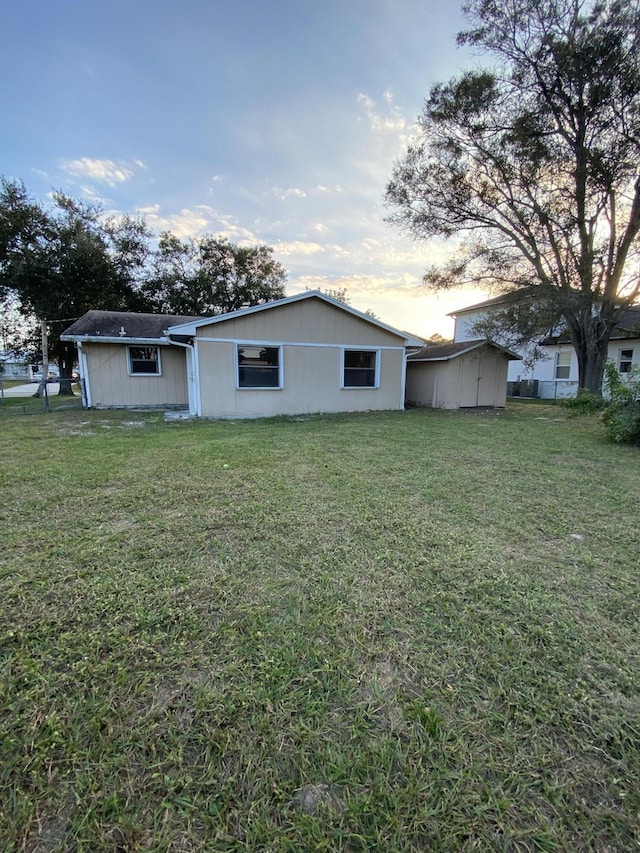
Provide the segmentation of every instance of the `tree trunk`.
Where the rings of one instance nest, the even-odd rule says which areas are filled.
[[[583,389],[597,395],[602,395],[602,389],[605,365],[608,357],[608,345],[614,323],[596,315],[588,317],[574,336],[573,344],[577,355],[579,372],[579,390]]]
[[[59,386],[59,395],[66,396],[75,396],[72,387],[72,379],[73,367],[75,359],[75,345],[69,342],[63,342],[61,341],[58,348],[59,356],[58,360],[60,381]]]

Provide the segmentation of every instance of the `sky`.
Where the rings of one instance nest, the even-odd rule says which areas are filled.
[[[183,238],[208,232],[242,244],[268,244],[288,272],[288,295],[309,289],[346,288],[354,308],[373,311],[385,323],[421,336],[453,334],[450,312],[481,300],[486,294],[473,290],[430,295],[421,283],[424,270],[452,250],[447,244],[412,241],[385,222],[384,192],[394,164],[416,132],[415,122],[431,86],[477,63],[478,58],[455,46],[455,35],[466,25],[457,3],[432,0],[173,0],[13,0],[0,6],[3,48],[0,54],[0,175],[23,180],[30,194],[44,201],[53,189],[100,204],[106,214],[142,214],[156,234],[166,229]]]

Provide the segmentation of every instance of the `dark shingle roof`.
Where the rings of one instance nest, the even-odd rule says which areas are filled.
[[[623,311],[618,321],[611,334],[610,340],[616,340],[635,339],[640,338],[640,305],[633,305]],[[569,343],[571,340],[569,331],[565,330],[560,335],[547,337],[540,344],[544,346],[565,343]]]
[[[90,310],[76,321],[64,331],[63,337],[111,337],[145,339],[159,339],[164,337],[163,331],[172,326],[192,322],[203,318],[191,316],[159,314],[150,314],[94,310]]]
[[[485,345],[498,349],[514,360],[520,359],[520,356],[501,346],[487,339],[480,339],[476,340],[471,340],[438,344],[428,344],[417,352],[411,354],[407,357],[407,361],[427,361],[448,360],[456,357]]]

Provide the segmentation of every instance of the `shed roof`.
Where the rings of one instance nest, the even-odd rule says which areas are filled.
[[[444,361],[452,359],[485,346],[493,348],[501,352],[511,360],[521,360],[522,357],[511,351],[488,339],[479,339],[477,340],[445,343],[439,344],[428,344],[416,353],[411,354],[407,357],[407,361],[412,362],[417,361],[421,362]]]

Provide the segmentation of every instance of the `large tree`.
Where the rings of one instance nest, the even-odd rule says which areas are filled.
[[[600,392],[609,338],[621,311],[636,300],[640,291],[640,8],[637,0],[595,0],[471,0],[463,7],[471,26],[457,37],[459,43],[480,49],[493,63],[432,88],[419,121],[419,137],[396,165],[387,192],[391,220],[416,238],[455,237],[460,243],[450,263],[426,271],[425,284],[435,288],[449,288],[463,283],[497,287],[501,292],[520,290],[528,305],[537,304],[546,323],[556,316],[566,325],[578,358],[580,387]]]
[[[273,257],[273,250],[267,246],[242,246],[211,235],[182,240],[168,232],[161,235],[150,278],[143,291],[157,311],[176,314],[210,316],[281,299],[285,294],[286,270]]]
[[[1,179],[0,184],[0,302],[13,302],[24,317],[47,322],[49,333],[49,348],[60,368],[60,394],[71,394],[71,377],[75,354],[74,345],[60,340],[59,335],[70,322],[90,309],[136,310],[146,305],[139,291],[141,274],[148,252],[148,234],[144,222],[126,216],[118,220],[104,220],[99,208],[77,201],[61,193],[54,194],[52,207],[47,208],[31,198],[22,183]],[[23,342],[33,344],[37,329],[37,322],[30,339]]]

